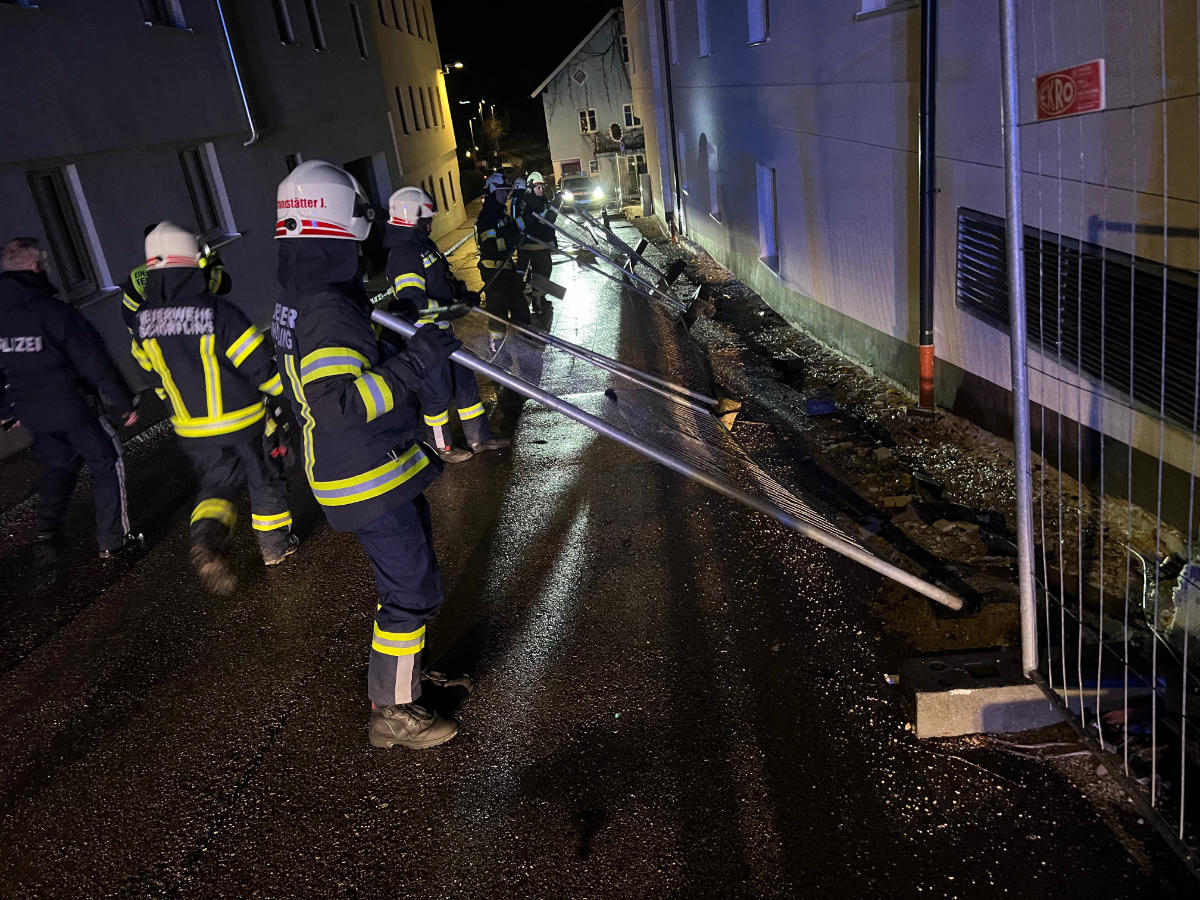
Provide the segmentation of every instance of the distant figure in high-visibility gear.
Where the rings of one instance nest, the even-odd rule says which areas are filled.
[[[510,318],[514,321],[523,324],[530,324],[530,314],[523,292],[523,285],[515,269],[512,256],[522,235],[518,223],[507,214],[505,206],[510,190],[502,174],[497,172],[489,176],[485,182],[487,194],[475,224],[476,238],[479,250],[479,271],[484,284],[484,297],[488,311],[502,319]],[[494,320],[489,320],[489,336],[492,353],[498,352],[505,336],[505,327]]]
[[[350,174],[328,162],[313,160],[302,163],[280,184],[277,195],[278,276],[281,288],[271,328],[289,397],[301,427],[305,474],[332,527],[354,533],[370,559],[378,590],[367,682],[372,708],[368,737],[372,746],[423,749],[448,741],[457,734],[457,724],[419,705],[427,621],[443,603],[440,571],[433,549],[430,508],[422,493],[438,474],[439,465],[416,440],[418,397],[429,372],[439,369],[460,345],[450,332],[424,324],[401,351],[392,353],[376,339],[361,275],[359,245],[369,233],[374,211],[360,185]]]
[[[203,254],[194,234],[165,220],[145,237],[147,275],[144,296],[133,316],[132,354],[142,367],[158,376],[157,391],[169,401],[172,410],[171,423],[198,475],[199,487],[191,519],[191,560],[205,588],[220,594],[232,593],[237,581],[223,554],[236,522],[235,504],[245,483],[249,487],[253,526],[265,565],[276,566],[295,550],[286,478],[263,446],[267,412],[261,394],[280,395],[282,387],[268,341],[237,307],[209,292],[209,274],[199,266]]]
[[[394,192],[389,201],[389,216],[384,241],[389,250],[386,272],[395,299],[389,304],[389,311],[416,324],[432,323],[453,334],[452,326],[445,313],[429,311],[459,302],[478,304],[478,295],[469,291],[464,283],[452,274],[450,264],[430,236],[435,207],[433,199],[420,187],[408,186]],[[434,448],[443,460],[456,463],[473,455],[451,445],[449,400],[454,399],[466,440],[475,454],[509,447],[510,440],[494,437],[478,388],[474,373],[456,362],[448,361],[441,369],[428,373],[420,394],[424,422],[432,430]]]
[[[552,224],[559,213],[546,193],[546,182],[541,173],[534,171],[528,177],[528,191],[519,212],[513,213],[523,234],[517,256],[517,271],[524,284],[534,315],[543,312],[544,293],[531,284],[534,273],[548,280],[553,268],[551,247],[556,245],[556,233],[554,229],[537,218],[539,215]]]

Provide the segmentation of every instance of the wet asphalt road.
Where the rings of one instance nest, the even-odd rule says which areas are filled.
[[[86,490],[72,508],[73,548],[58,562],[38,559],[29,543],[32,513],[20,506],[6,514],[0,548],[5,587],[0,634],[0,892],[9,896],[462,896],[1135,897],[1186,896],[1193,886],[1168,884],[1143,844],[1118,839],[1083,797],[1047,767],[989,752],[915,740],[882,674],[895,666],[865,608],[879,585],[871,574],[542,407],[502,399],[495,416],[515,447],[447,469],[429,494],[448,601],[429,631],[432,662],[476,677],[475,694],[427,697],[463,723],[456,741],[425,753],[373,750],[366,742],[365,674],[374,595],[369,568],[353,537],[331,531],[298,482],[294,509],[306,542],[286,566],[268,572],[258,564],[244,503],[234,556],[242,581],[232,598],[206,596],[185,563],[192,480],[170,433],[153,429],[127,449],[132,508],[150,544],[139,558],[108,565],[91,558]],[[554,276],[569,288],[553,315],[555,331],[705,389],[684,333],[597,277],[560,264]],[[562,359],[548,357],[544,386],[569,392],[584,383]]]

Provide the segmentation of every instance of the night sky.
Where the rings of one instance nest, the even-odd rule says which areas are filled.
[[[564,0],[560,2],[533,2],[498,8],[486,14],[475,13],[476,8],[450,2],[432,3],[441,58],[446,65],[460,60],[465,66],[446,75],[447,92],[452,107],[458,107],[457,101],[487,99],[509,123],[512,131],[544,130],[541,100],[529,100],[529,96],[610,9],[621,5],[613,0]]]

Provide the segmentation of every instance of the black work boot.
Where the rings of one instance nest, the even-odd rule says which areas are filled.
[[[410,749],[426,749],[449,741],[458,733],[458,725],[454,720],[442,718],[435,712],[426,709],[416,704],[411,703],[372,709],[368,738],[373,747],[390,748],[397,745]]]
[[[129,555],[143,547],[144,537],[141,533],[134,533],[130,532],[123,536],[121,544],[114,548],[109,548],[100,550],[99,555],[99,559],[114,559]]]
[[[202,544],[193,544],[190,553],[190,559],[202,584],[208,591],[220,595],[230,595],[236,587],[236,576],[230,569],[226,561],[220,552]]]
[[[281,546],[276,542],[272,542],[271,546],[263,546],[263,542],[259,542],[264,564],[269,567],[273,567],[279,565],[289,556],[296,552],[299,545],[299,538],[293,534],[289,534]]]
[[[507,438],[490,437],[487,441],[471,444],[472,451],[477,454],[505,449],[511,446],[511,440]]]
[[[471,451],[456,447],[452,445],[448,445],[443,447],[435,447],[435,450],[440,459],[449,463],[456,463],[465,461],[471,459],[473,455]]]

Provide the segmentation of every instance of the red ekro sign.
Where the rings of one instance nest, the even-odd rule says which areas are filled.
[[[1097,59],[1084,64],[1036,76],[1037,117],[1038,121],[1097,111],[1105,108],[1105,72],[1103,59]]]

